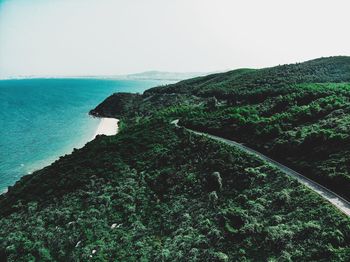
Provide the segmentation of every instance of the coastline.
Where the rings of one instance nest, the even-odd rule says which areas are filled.
[[[99,123],[95,132],[92,138],[86,141],[86,143],[91,141],[95,139],[97,135],[104,135],[109,136],[116,135],[118,131],[118,124],[119,120],[114,118],[98,118],[100,119],[100,123]],[[38,168],[35,168],[26,174],[30,174],[37,170],[42,168],[53,163],[53,162],[57,160],[56,157],[55,159],[51,159],[44,165]],[[5,194],[8,190],[8,188],[3,189],[5,190],[0,190],[0,195]],[[73,147],[72,150],[67,153],[72,153]]]

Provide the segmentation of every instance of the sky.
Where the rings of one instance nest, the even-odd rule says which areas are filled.
[[[115,75],[154,70],[180,72],[202,72],[223,71],[242,67],[259,68],[281,64],[299,62],[320,57],[339,55],[350,55],[349,13],[350,5],[349,0],[194,0],[0,0],[0,78],[23,76]]]

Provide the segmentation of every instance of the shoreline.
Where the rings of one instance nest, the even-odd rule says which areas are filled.
[[[102,118],[104,117],[100,118],[99,117],[100,121],[94,134],[92,138],[87,140],[83,146],[87,143],[95,139],[97,135],[104,135],[109,136],[116,135],[118,132],[118,125],[119,119],[111,118]],[[53,162],[57,161],[58,157],[57,159],[51,159],[45,165],[38,168],[35,168],[27,173],[27,175],[32,173],[47,166],[52,164]],[[8,186],[5,190],[0,190],[0,195],[5,194],[8,190]],[[66,154],[71,154],[73,151],[73,147],[72,149]],[[80,148],[82,148],[81,147],[77,147]]]
[[[101,119],[99,124],[92,139],[91,140],[95,139],[97,135],[104,135],[109,136],[116,135],[118,132],[118,124],[119,120],[114,118],[99,118]]]

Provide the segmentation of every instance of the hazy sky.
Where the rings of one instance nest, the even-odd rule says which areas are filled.
[[[323,56],[340,55],[350,55],[349,13],[350,5],[348,0],[228,0],[4,0],[0,0],[0,77],[23,75],[100,75],[121,74],[151,70],[174,71],[197,71],[205,72],[243,67],[261,67],[301,61]]]

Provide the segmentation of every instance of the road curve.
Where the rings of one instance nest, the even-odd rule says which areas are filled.
[[[329,202],[346,215],[350,217],[350,202],[325,187],[310,179],[293,170],[278,162],[255,150],[234,141],[230,140],[220,137],[201,132],[196,131],[186,128],[185,129],[193,134],[205,136],[214,140],[222,142],[228,145],[233,146],[240,149],[245,152],[252,154],[266,161],[276,167],[280,170],[287,175],[296,179],[301,183],[309,188],[318,194],[323,198]],[[175,120],[171,122],[177,127],[181,127],[177,124],[179,120]]]

